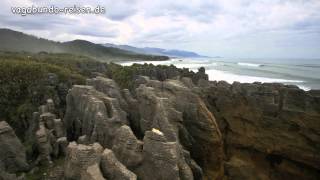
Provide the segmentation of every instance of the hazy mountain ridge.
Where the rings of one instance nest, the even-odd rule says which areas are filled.
[[[2,42],[0,45],[0,50],[5,51],[23,51],[35,53],[41,52],[43,51],[51,53],[68,53],[86,56],[96,59],[104,61],[109,61],[132,60],[167,60],[169,57],[163,56],[141,54],[113,47],[107,47],[87,41],[83,40],[76,40],[64,42],[58,42],[41,38],[35,36],[12,30],[8,29],[0,29],[0,42]]]
[[[107,43],[102,45],[109,47],[113,47],[117,48],[134,52],[139,53],[146,54],[161,55],[173,57],[206,57],[208,56],[199,55],[199,54],[194,52],[181,50],[171,49],[166,49],[150,47],[145,47],[141,48],[128,45],[118,45]]]

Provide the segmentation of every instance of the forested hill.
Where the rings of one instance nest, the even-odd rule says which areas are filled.
[[[12,30],[8,29],[0,29],[0,50],[4,51],[8,51],[19,52],[23,51],[35,53],[41,52],[56,53],[67,53],[86,56],[93,58],[97,60],[110,62],[111,61],[117,61],[140,60],[166,60],[169,58],[166,56],[162,56],[141,54],[117,48],[111,47],[106,47],[102,45],[83,40],[76,40],[64,42],[58,42],[41,38],[35,36]]]

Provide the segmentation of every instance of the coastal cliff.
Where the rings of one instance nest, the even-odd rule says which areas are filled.
[[[129,180],[140,179],[144,180],[151,179],[163,180],[170,179],[182,180],[209,179],[318,179],[320,175],[320,91],[313,90],[306,92],[295,86],[288,86],[281,84],[263,84],[259,83],[247,84],[208,81],[208,77],[202,67],[197,73],[179,69],[172,66],[164,67],[136,65],[129,75],[124,78],[117,73],[127,71],[117,65],[109,65],[102,71],[91,74],[84,84],[71,86],[67,93],[57,95],[58,103],[49,98],[35,113],[28,128],[28,137],[33,144],[31,152],[27,152],[8,124],[1,120],[0,127],[0,145],[4,144],[1,149],[0,178],[23,179],[32,179],[35,175],[40,179],[82,179],[87,180],[100,179]],[[61,98],[66,105],[61,107]],[[19,164],[12,169],[12,163]]]

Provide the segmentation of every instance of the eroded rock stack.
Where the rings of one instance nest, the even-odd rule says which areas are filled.
[[[66,150],[65,150],[68,143],[65,134],[66,134],[65,129],[63,123],[61,119],[57,119],[55,113],[54,115],[55,110],[54,103],[52,99],[48,99],[46,104],[39,107],[39,112],[34,112],[34,118],[38,120],[38,124],[37,129],[35,133],[37,149],[39,154],[35,164],[41,163],[40,164],[52,164],[52,157],[57,157],[61,155],[65,154]]]
[[[68,145],[67,150],[67,154],[65,162],[65,166],[64,177],[67,179],[103,179],[102,175],[99,168],[101,156],[103,149],[101,145],[97,143],[95,143],[89,146],[75,143],[76,142],[72,142]]]
[[[47,179],[118,180],[153,180],[234,179],[318,179],[320,175],[320,91],[304,91],[294,86],[287,86],[280,84],[263,84],[259,83],[245,84],[207,81],[204,69],[200,69],[195,78],[178,77],[161,81],[138,75],[133,83],[133,90],[121,89],[111,78],[97,77],[87,80],[87,85],[75,85],[69,90],[66,100],[67,104],[65,116],[61,116],[55,107],[54,102],[50,99],[33,114],[33,120],[27,133],[27,139],[34,139],[36,145],[37,157],[32,166],[45,166],[49,171],[43,176]],[[30,169],[26,161],[24,148],[8,124],[1,120],[0,125],[0,179],[16,179],[15,173],[25,172]]]
[[[184,160],[179,162],[181,166],[180,171],[185,170],[186,163],[195,160],[198,162],[187,165],[194,170],[198,170],[198,167],[192,167],[198,163],[205,171],[205,175],[209,178],[222,178],[223,174],[223,167],[222,163],[223,153],[223,147],[222,138],[214,117],[206,107],[201,99],[181,82],[176,80],[167,80],[162,82],[154,80],[150,80],[145,76],[143,81],[139,80],[140,85],[136,90],[136,94],[139,106],[140,117],[136,121],[140,121],[140,131],[144,132],[151,128],[159,129],[164,135],[169,142],[176,142],[180,157],[184,157]],[[186,160],[188,156],[184,155],[191,153],[193,159],[189,160]],[[195,172],[192,174],[201,174],[201,172]]]
[[[68,98],[68,107],[73,107],[68,112],[65,120],[69,128],[73,130],[69,136],[75,140],[84,135],[90,139],[89,143],[98,142],[105,148],[109,148],[120,163],[139,178],[169,179],[221,179],[225,178],[236,179],[284,179],[289,178],[316,179],[319,175],[319,114],[319,92],[315,91],[306,92],[296,87],[277,84],[245,84],[235,83],[231,85],[224,82],[212,82],[201,79],[196,86],[191,79],[185,77],[178,80],[170,80],[160,81],[141,76],[136,79],[134,91],[120,90],[113,80],[99,77],[87,81],[90,86],[75,86],[70,92]],[[86,114],[89,117],[96,117],[97,113],[99,118],[86,118]]]
[[[222,162],[223,154],[223,149],[222,138],[214,118],[201,99],[181,82],[172,80],[162,82],[142,77],[136,84],[137,88],[133,95],[128,91],[121,92],[113,80],[99,77],[87,81],[90,86],[74,86],[69,92],[67,99],[67,109],[64,121],[66,125],[69,140],[80,140],[86,138],[89,144],[96,142],[100,143],[104,148],[110,149],[121,165],[134,173],[138,178],[145,179],[184,179],[219,178],[223,177],[223,166]],[[132,109],[137,110],[132,113]]]

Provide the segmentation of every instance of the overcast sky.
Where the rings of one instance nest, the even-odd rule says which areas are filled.
[[[204,55],[243,58],[320,58],[320,0],[189,0],[85,0],[0,0],[0,27],[13,29],[49,39],[60,41],[67,41],[77,39],[83,39],[98,43],[106,43],[127,44],[142,47],[148,46],[155,47],[181,49],[194,51]],[[101,15],[32,15],[23,17],[11,14],[11,7],[18,6],[43,6],[52,4],[60,7],[76,5],[96,6],[100,5],[105,7],[107,14]]]

